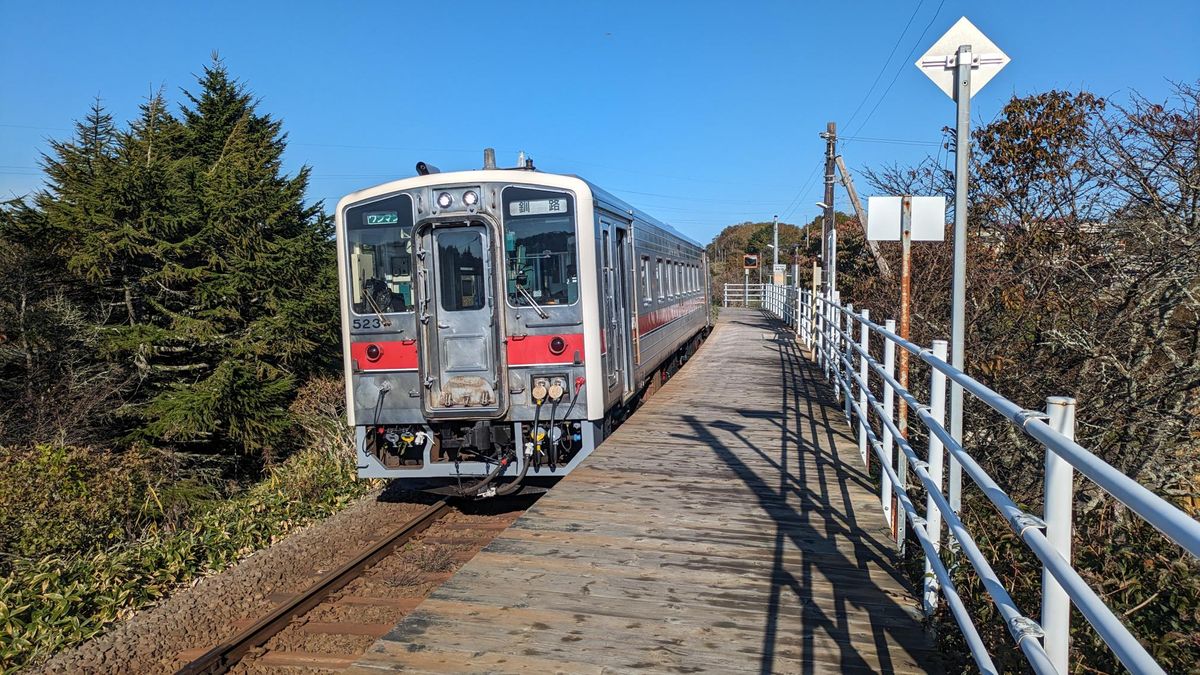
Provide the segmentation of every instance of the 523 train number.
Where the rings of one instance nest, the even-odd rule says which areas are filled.
[[[362,318],[356,318],[352,319],[351,326],[352,330],[364,330],[381,329],[383,326],[381,319],[377,317],[366,317]]]

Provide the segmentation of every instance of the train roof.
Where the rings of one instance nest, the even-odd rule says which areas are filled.
[[[412,187],[469,181],[491,181],[536,182],[538,177],[553,177],[574,179],[584,183],[592,193],[594,199],[641,221],[652,225],[702,250],[705,246],[671,226],[653,217],[581,176],[575,175],[513,169],[478,169],[439,173],[410,177],[386,182],[351,193],[339,200],[337,210],[339,214],[347,204],[383,195],[389,191],[407,189]],[[546,181],[551,185],[557,181]]]
[[[703,250],[705,246],[674,228],[670,225],[656,219],[645,212],[631,205],[583,177],[573,174],[566,174],[583,181],[593,193],[594,198],[611,204],[627,213],[631,213],[641,220],[649,223]]]

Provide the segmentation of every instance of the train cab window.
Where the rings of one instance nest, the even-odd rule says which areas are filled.
[[[506,290],[509,304],[516,307],[537,305],[541,307],[574,304],[579,298],[574,205],[573,197],[566,193],[509,186],[503,191],[504,239]]]
[[[382,314],[412,311],[412,230],[413,220],[412,199],[407,195],[398,195],[386,199],[347,208],[344,215],[345,235],[348,258],[351,306],[355,314]]]
[[[649,303],[653,301],[653,291],[651,283],[651,279],[649,270],[650,264],[650,260],[649,256],[642,256],[640,270],[641,278],[642,298],[644,303]]]
[[[484,307],[487,290],[484,267],[483,238],[478,230],[449,230],[436,233],[437,261],[439,284],[439,293],[442,309],[448,311],[478,310]]]

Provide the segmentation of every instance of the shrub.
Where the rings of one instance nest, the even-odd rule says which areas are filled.
[[[14,533],[11,540],[37,555],[12,555],[0,584],[0,673],[8,673],[97,635],[136,610],[160,600],[181,585],[218,571],[310,522],[330,515],[368,491],[373,484],[356,480],[354,460],[339,402],[342,390],[333,380],[318,379],[303,389],[294,411],[306,432],[307,447],[270,469],[265,479],[222,503],[206,499],[173,528],[156,527],[165,520],[166,505],[153,501],[158,490],[141,463],[148,460],[102,451],[42,446],[30,451],[14,452],[1,464],[0,488],[24,479],[34,482],[14,497],[5,491],[5,532]],[[121,507],[138,506],[132,522],[120,519]],[[78,519],[56,534],[59,519]],[[10,506],[17,506],[27,515],[12,515]],[[137,538],[122,540],[122,534],[138,533]],[[98,532],[87,532],[90,523]]]

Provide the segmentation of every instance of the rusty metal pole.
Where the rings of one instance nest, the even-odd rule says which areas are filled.
[[[912,196],[904,195],[901,204],[901,233],[902,255],[899,335],[905,340],[910,340],[911,259],[911,246]],[[909,352],[905,349],[900,349],[898,357],[898,382],[903,390],[908,391],[909,361]],[[906,513],[902,509],[894,507],[893,512],[896,519],[896,536],[900,551],[904,550]],[[907,418],[907,403],[902,396],[898,403],[897,426],[903,438],[908,439]],[[897,459],[897,476],[901,488],[907,488],[907,457],[901,452]]]

